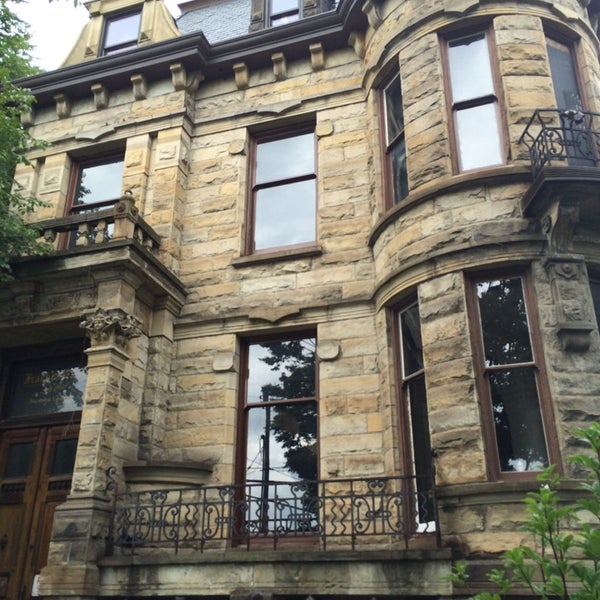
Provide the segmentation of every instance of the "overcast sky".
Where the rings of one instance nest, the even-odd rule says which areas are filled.
[[[20,18],[29,24],[32,37],[34,63],[45,71],[59,68],[76,41],[78,36],[88,19],[88,13],[81,0],[78,7],[74,8],[72,0],[54,0],[50,4],[49,0],[28,0],[16,6],[16,12]],[[164,0],[173,15],[178,15],[179,11],[177,7],[179,0]]]

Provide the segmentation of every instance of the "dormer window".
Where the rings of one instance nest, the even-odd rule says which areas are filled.
[[[106,16],[103,37],[103,42],[101,46],[101,55],[111,55],[128,50],[137,48],[141,19],[141,9],[134,12],[121,13],[113,16]]]
[[[274,27],[290,23],[299,20],[300,16],[300,7],[299,0],[269,0],[269,24]]]

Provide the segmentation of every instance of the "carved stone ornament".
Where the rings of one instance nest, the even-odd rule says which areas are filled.
[[[99,307],[93,314],[89,315],[80,323],[80,327],[85,329],[91,340],[93,345],[109,344],[113,343],[124,349],[130,339],[141,336],[141,321],[135,317],[127,314],[123,309],[116,308],[106,310]]]
[[[558,313],[558,335],[564,351],[583,352],[588,350],[590,343],[590,335],[594,328],[593,319],[593,311],[589,301],[589,291],[584,288],[588,285],[585,275],[585,267],[582,259],[575,257],[555,257],[546,259],[544,265],[550,281],[553,299]]]
[[[547,237],[551,251],[557,253],[572,252],[574,231],[579,219],[579,208],[578,204],[558,203],[551,207],[541,220],[542,231]]]

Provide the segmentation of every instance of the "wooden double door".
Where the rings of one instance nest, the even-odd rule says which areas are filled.
[[[27,600],[36,594],[36,575],[46,565],[54,512],[57,505],[64,501],[70,489],[77,444],[79,425],[61,424],[0,431],[0,600]]]

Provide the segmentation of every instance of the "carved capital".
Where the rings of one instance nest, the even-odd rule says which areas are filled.
[[[135,317],[128,314],[123,310],[119,308],[107,309],[98,308],[94,313],[87,315],[85,319],[80,323],[80,327],[86,331],[93,345],[107,345],[114,344],[124,350],[129,340],[133,338],[141,336],[141,321]]]
[[[587,277],[585,277],[585,266],[583,260],[577,257],[553,257],[547,259],[544,264],[550,281],[553,299],[558,315],[558,335],[564,351],[583,352],[588,350],[590,343],[590,334],[594,327],[594,315],[587,287]]]

